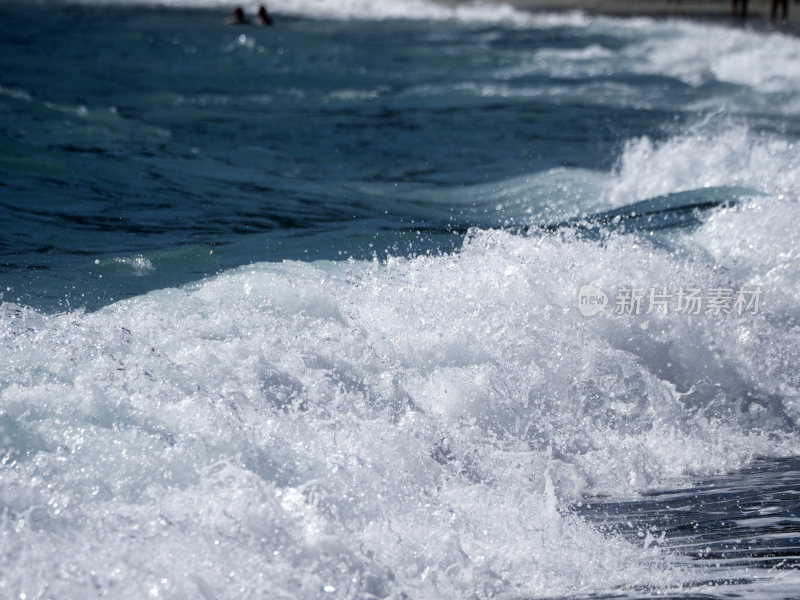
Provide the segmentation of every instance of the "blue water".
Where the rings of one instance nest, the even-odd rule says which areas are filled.
[[[796,466],[800,450],[800,232],[800,39],[777,33],[684,21],[527,14],[501,5],[442,6],[415,0],[290,0],[274,8],[275,28],[224,26],[230,7],[201,1],[168,3],[0,2],[0,551],[0,597],[320,598],[797,597],[799,552]],[[618,289],[761,290],[760,310],[717,314],[612,311]],[[578,289],[587,283],[607,293],[612,306],[592,318],[579,313]]]
[[[697,117],[693,104],[731,94],[724,83],[713,81],[692,87],[677,78],[620,68],[563,75],[558,70],[591,60],[568,57],[589,47],[620,54],[631,42],[604,29],[562,24],[541,28],[421,21],[325,21],[286,17],[275,30],[221,27],[220,11],[5,4],[3,8],[2,37],[3,272],[10,299],[45,308],[95,307],[154,288],[178,284],[237,265],[263,260],[367,258],[456,249],[462,238],[445,234],[448,229],[503,226],[545,211],[557,198],[532,198],[527,185],[513,191],[501,210],[494,193],[516,178],[566,167],[565,181],[578,169],[610,172],[628,139],[645,135],[659,139]],[[144,256],[155,268],[146,273],[110,261]],[[781,114],[759,118],[758,131],[787,128]],[[556,53],[531,69],[524,65],[538,52]],[[578,212],[597,192],[589,187],[586,200],[567,211]]]

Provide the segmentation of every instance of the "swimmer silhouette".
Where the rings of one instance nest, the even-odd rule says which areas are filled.
[[[782,26],[786,26],[788,19],[788,0],[772,0],[771,11],[771,23],[773,26],[777,26],[777,20],[778,4],[781,3],[782,12],[782,16],[780,24]]]
[[[258,12],[258,26],[273,26],[273,20],[269,15],[264,5],[260,5]]]
[[[734,20],[740,19],[742,21],[746,21],[748,14],[748,0],[741,0],[741,10],[739,10],[739,4],[738,0],[732,0],[732,12]]]
[[[250,21],[246,18],[243,9],[240,7],[236,7],[232,16],[227,19],[225,23],[229,25],[249,25]]]

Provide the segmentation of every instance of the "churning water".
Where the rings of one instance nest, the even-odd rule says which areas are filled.
[[[798,597],[800,555],[800,230],[800,39],[690,22],[529,15],[501,6],[444,7],[414,0],[287,0],[275,8],[275,28],[223,27],[227,8],[195,2],[0,5],[0,596],[11,598],[287,598]],[[588,285],[599,313],[586,318],[577,292]]]

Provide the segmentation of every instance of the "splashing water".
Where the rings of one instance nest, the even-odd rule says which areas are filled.
[[[790,497],[772,489],[760,505],[748,505],[766,480],[753,461],[787,459],[787,481],[799,452],[800,399],[797,253],[799,104],[796,38],[681,22],[525,14],[506,7],[433,5],[413,2],[283,4],[284,18],[271,32],[222,29],[211,3],[180,3],[181,9],[53,6],[31,22],[9,3],[7,29],[0,58],[0,204],[8,237],[0,241],[4,293],[0,309],[0,595],[12,597],[480,598],[710,596],[792,597],[794,571],[767,570],[755,560],[727,561],[716,537],[707,553],[686,550],[731,527],[702,502],[713,487],[755,532],[785,536],[784,567],[797,564],[790,530],[773,532],[798,516]],[[678,198],[691,193],[691,226],[584,235],[578,227],[539,228],[657,197]],[[673,310],[617,311],[619,289],[761,290],[760,310],[686,314]],[[20,30],[70,22],[83,35],[64,40],[61,77],[36,52],[20,53]],[[579,312],[578,289],[587,283],[607,294],[609,306],[589,319]],[[87,62],[88,39],[104,50]],[[696,481],[732,472],[707,487]],[[692,515],[670,529],[675,514]]]

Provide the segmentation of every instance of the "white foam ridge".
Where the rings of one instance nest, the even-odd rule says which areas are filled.
[[[796,217],[800,217],[800,156],[795,139],[770,133],[756,133],[741,123],[731,119],[712,116],[697,123],[682,133],[663,141],[655,141],[648,137],[631,140],[626,145],[614,175],[608,184],[605,196],[610,206],[622,206],[635,201],[679,191],[733,185],[754,190],[754,195],[738,205],[711,214],[700,230],[683,234],[683,244],[694,252],[702,252],[722,270],[744,285],[768,289],[772,311],[792,321],[799,318],[800,293],[797,254],[800,249],[800,237],[794,225]]]
[[[627,42],[619,47],[608,47],[596,42],[580,48],[544,47],[531,52],[518,51],[517,60],[497,70],[495,76],[498,88],[512,94],[522,92],[509,87],[516,79],[534,75],[544,75],[566,79],[598,79],[585,83],[593,88],[586,95],[587,100],[596,102],[599,93],[604,103],[614,104],[612,94],[604,95],[602,86],[610,85],[605,78],[629,75],[650,75],[674,78],[692,88],[708,85],[725,84],[742,87],[757,93],[743,94],[734,88],[720,89],[711,95],[710,104],[695,104],[694,110],[717,110],[793,114],[800,112],[800,75],[795,67],[800,57],[800,40],[793,36],[763,33],[677,19],[665,21],[597,17],[585,18],[584,27],[587,35],[609,36]],[[630,92],[625,90],[625,81],[615,81],[623,105],[656,106],[674,106],[675,98],[665,99],[663,89],[651,96],[642,96],[648,91],[632,81]],[[675,90],[671,95],[678,95],[681,90]],[[528,95],[536,91],[529,88]]]
[[[612,205],[618,206],[650,197],[685,190],[724,185],[749,187],[770,195],[796,198],[800,187],[800,154],[795,140],[771,133],[756,133],[739,121],[712,115],[694,124],[686,130],[664,141],[655,141],[647,136],[628,141],[619,160],[616,176],[610,187],[609,196]]]
[[[531,22],[531,15],[508,4],[491,2],[468,2],[442,3],[422,0],[282,0],[278,2],[239,2],[246,12],[255,14],[260,4],[266,4],[270,10],[282,14],[329,19],[364,19],[373,20],[396,19],[453,20],[465,22],[477,22],[519,24]],[[160,6],[180,8],[210,8],[229,11],[233,3],[222,0],[76,0],[84,4]],[[583,18],[568,14],[565,18],[573,22]],[[559,20],[563,17],[550,16],[548,20]]]
[[[665,250],[618,236],[602,245],[565,236],[526,237],[499,231],[474,232],[458,255],[370,262],[261,264],[229,272],[188,288],[162,290],[111,305],[93,314],[78,312],[47,316],[7,302],[1,305],[0,428],[4,445],[1,553],[25,568],[10,568],[4,585],[32,596],[93,594],[92,590],[121,590],[122,597],[199,595],[222,598],[236,595],[451,598],[497,594],[512,597],[608,592],[645,585],[665,590],[691,584],[694,576],[665,554],[600,534],[564,510],[584,493],[626,494],[740,466],[755,457],[797,454],[799,332],[776,325],[766,316],[605,315],[588,321],[577,312],[575,292],[586,281],[610,290],[619,285],[710,286],[736,284],[710,264],[682,260]]]
[[[763,92],[769,92],[790,90],[797,91],[800,86],[800,73],[793,67],[800,58],[800,40],[793,36],[776,34],[770,35],[748,30],[706,25],[682,20],[674,20],[671,27],[660,28],[659,35],[648,37],[636,50],[633,58],[640,61],[641,71],[673,75],[692,85],[696,85],[712,80],[749,86]]]

